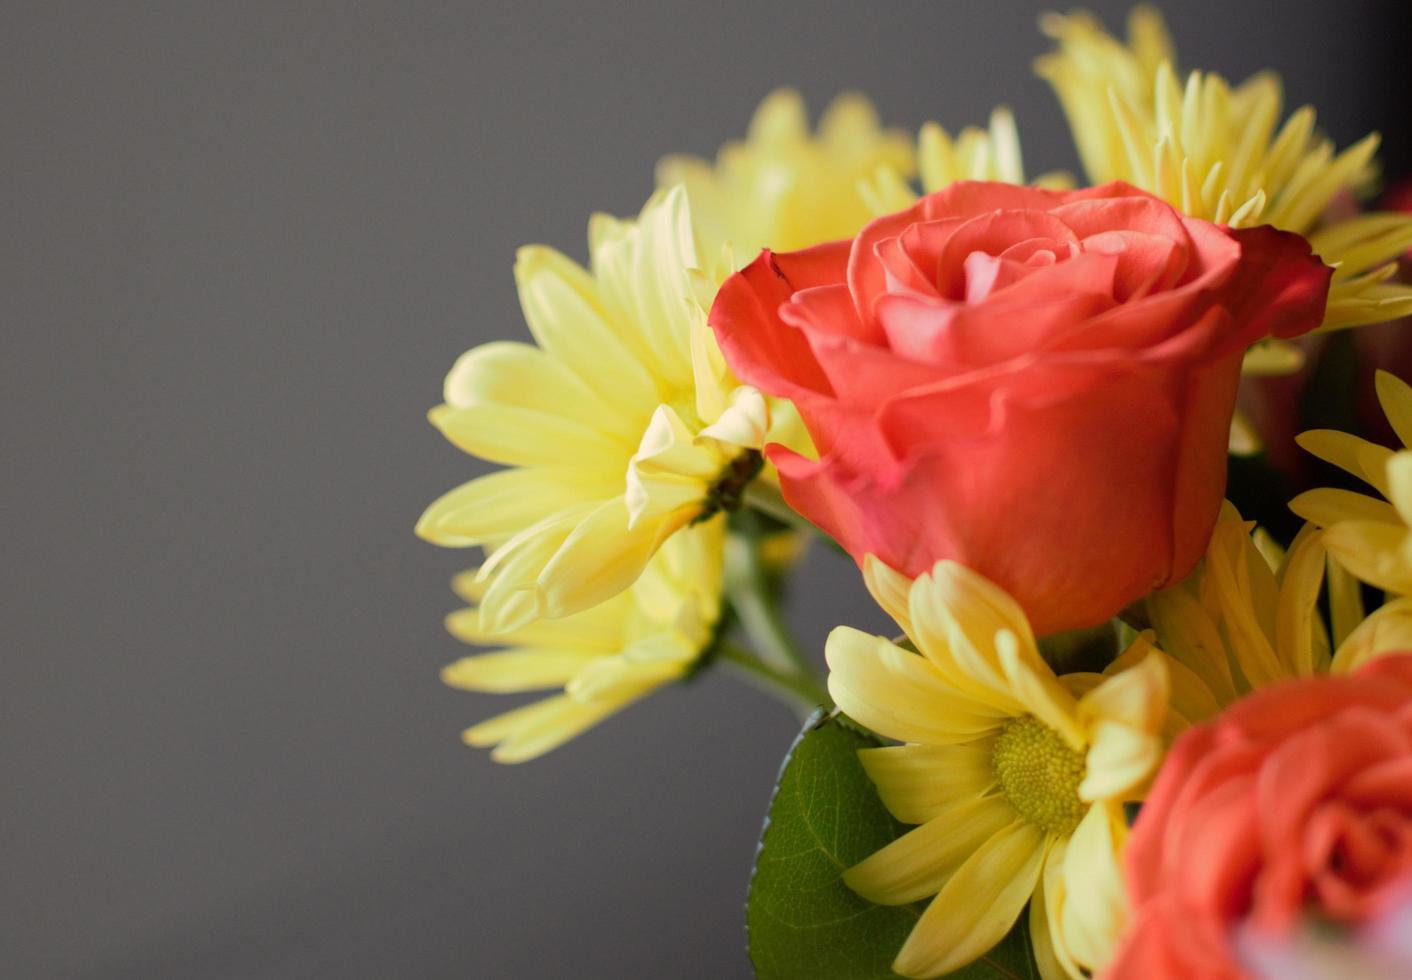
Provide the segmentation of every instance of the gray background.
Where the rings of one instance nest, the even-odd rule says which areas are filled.
[[[3,5],[0,39],[3,510],[0,730],[0,976],[26,978],[746,977],[740,910],[759,820],[794,721],[784,709],[724,676],[654,698],[537,764],[503,769],[457,741],[460,728],[510,703],[442,689],[436,670],[464,651],[441,630],[449,577],[467,557],[419,543],[410,529],[423,504],[475,471],[423,421],[454,356],[479,341],[524,336],[509,270],[515,245],[541,240],[580,256],[589,211],[634,212],[649,191],[653,160],[670,149],[712,153],[775,84],[800,85],[816,110],[839,88],[864,88],[894,124],[977,122],[1000,100],[1017,107],[1031,170],[1074,162],[1052,99],[1027,64],[1045,46],[1031,25],[1044,4],[933,0],[927,3],[479,4]],[[1395,167],[1406,161],[1405,2],[1169,3],[1185,59],[1239,74],[1270,64],[1343,142],[1377,126],[1389,134]],[[847,565],[820,555],[810,566],[795,613],[815,649],[830,625],[879,623]],[[1126,4],[1094,3],[1111,21]]]

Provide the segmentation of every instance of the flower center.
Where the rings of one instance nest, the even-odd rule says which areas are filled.
[[[1084,758],[1067,745],[1055,731],[1032,716],[1026,715],[1010,720],[1004,727],[993,749],[993,766],[1004,794],[1021,816],[1044,831],[1067,837],[1077,826],[1088,807],[1078,796],[1078,788],[1085,775]]]
[[[691,522],[695,524],[708,519],[721,511],[734,512],[743,505],[745,489],[763,467],[763,455],[754,449],[740,452],[727,463],[707,491],[701,513]]]

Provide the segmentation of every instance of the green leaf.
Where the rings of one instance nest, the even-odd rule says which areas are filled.
[[[750,956],[760,980],[896,980],[890,965],[918,919],[923,906],[876,906],[855,894],[841,881],[841,873],[908,830],[887,812],[857,758],[857,750],[883,744],[843,716],[826,719],[821,711],[811,718],[786,757],[764,827],[746,909]],[[1006,939],[986,956],[949,976],[969,980],[1039,980],[1024,915]]]

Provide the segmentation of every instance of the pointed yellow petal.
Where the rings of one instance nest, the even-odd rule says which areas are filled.
[[[579,703],[566,696],[557,696],[500,715],[463,732],[463,741],[475,747],[495,746],[490,758],[499,763],[520,763],[536,758],[566,742],[621,708],[625,702],[597,702],[587,705]]]
[[[441,680],[449,686],[465,690],[498,693],[509,693],[561,687],[570,680],[597,655],[593,650],[524,648],[492,652],[463,658],[442,669]]]
[[[945,745],[970,741],[997,730],[1005,717],[1004,713],[958,694],[928,661],[883,639],[844,626],[831,631],[824,650],[830,670],[828,685],[835,702],[851,717],[882,735],[902,741]]]
[[[1404,446],[1412,446],[1412,387],[1408,383],[1384,370],[1377,370],[1375,377],[1375,385],[1380,405],[1398,437]]]
[[[534,467],[502,470],[463,484],[440,497],[428,507],[416,525],[416,534],[438,545],[460,547],[505,541],[526,528],[595,496],[612,495],[612,486],[594,486],[591,475],[573,470]]]
[[[1398,598],[1388,603],[1367,617],[1347,638],[1339,647],[1329,671],[1335,674],[1349,674],[1382,653],[1412,651],[1412,599]]]
[[[908,636],[912,636],[912,627],[909,610],[909,602],[912,580],[888,566],[874,555],[865,556],[863,571],[864,581],[870,593],[880,606]]]
[[[622,591],[637,579],[663,539],[686,520],[675,525],[659,520],[641,522],[630,530],[627,506],[621,497],[606,502],[578,523],[540,573],[537,582],[544,615],[551,617],[563,616],[591,607]]]
[[[907,904],[936,894],[963,863],[993,836],[1011,825],[1018,819],[1013,809],[998,797],[964,799],[955,803],[939,816],[910,831],[845,872],[843,878],[846,884],[860,895],[878,904],[892,905]]]
[[[589,473],[623,468],[633,449],[583,421],[536,409],[487,404],[478,404],[463,408],[442,405],[432,408],[427,417],[446,439],[463,451],[493,462],[515,466],[573,466]]]
[[[937,977],[957,969],[988,951],[1010,930],[1036,887],[1045,857],[1046,842],[1043,833],[1026,822],[1018,821],[985,841],[951,876],[935,899],[930,903],[895,960],[894,969],[904,976],[916,978]]]
[[[1400,594],[1412,593],[1412,562],[1408,561],[1409,534],[1405,526],[1366,521],[1345,521],[1325,530],[1324,545],[1349,571],[1362,580],[1385,590]]]
[[[1097,805],[1091,808],[1072,835],[1062,856],[1064,894],[1061,943],[1077,962],[1091,971],[1098,972],[1109,962],[1127,920],[1127,897],[1118,856],[1127,832],[1120,807]]]
[[[658,390],[640,360],[638,350],[623,335],[627,327],[611,322],[599,299],[597,285],[587,271],[552,249],[531,245],[518,251],[515,272],[521,304],[529,328],[539,346],[567,367],[617,416],[638,423],[659,399]]]
[[[1396,524],[1399,519],[1395,509],[1388,503],[1360,493],[1336,488],[1318,488],[1301,493],[1290,501],[1289,507],[1298,516],[1317,525],[1325,527],[1344,520],[1365,520]]]
[[[1309,453],[1362,479],[1386,496],[1387,486],[1384,472],[1387,459],[1391,457],[1392,451],[1352,435],[1334,430],[1311,430],[1296,436],[1296,442]]]
[[[887,808],[900,821],[911,824],[922,824],[937,817],[958,800],[979,798],[990,792],[997,784],[993,760],[994,740],[986,739],[979,742],[960,745],[908,745],[860,750],[859,758]]]

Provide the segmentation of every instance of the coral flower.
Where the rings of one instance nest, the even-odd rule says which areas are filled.
[[[1351,676],[1306,679],[1273,686],[1236,704],[1210,724],[1191,729],[1176,742],[1134,826],[1126,856],[1126,876],[1134,907],[1134,925],[1105,976],[1117,980],[1175,977],[1236,978],[1248,976],[1234,938],[1286,939],[1310,919],[1350,927],[1371,921],[1407,895],[1412,883],[1412,654],[1380,657]]]
[[[869,553],[912,576],[945,557],[973,567],[1016,597],[1040,634],[1092,626],[1189,572],[1204,550],[1224,494],[1229,430],[1245,349],[1266,336],[1298,337],[1321,322],[1331,270],[1312,257],[1304,239],[1267,228],[1232,230],[1183,216],[1163,201],[1122,183],[1063,193],[990,182],[960,182],[870,224],[854,239],[790,253],[765,253],[720,288],[709,317],[733,372],[770,395],[792,398],[819,451],[819,459],[771,446],[786,500],[861,561]]]
[[[1115,862],[1127,830],[1121,803],[1138,795],[1161,759],[1168,681],[1159,657],[1138,657],[1135,666],[1108,677],[1081,673],[1057,679],[1038,653],[1029,625],[1015,601],[983,577],[953,562],[941,562],[914,583],[871,558],[864,571],[870,588],[920,652],[845,627],[834,630],[827,643],[830,694],[853,719],[904,745],[862,751],[859,756],[888,808],[901,822],[921,825],[846,872],[844,881],[866,898],[882,904],[903,904],[934,896],[895,960],[894,970],[908,977],[936,977],[956,969],[986,952],[1012,928],[1028,901],[1036,952],[1046,977],[1077,976],[1104,963],[1123,923],[1125,901]]]

